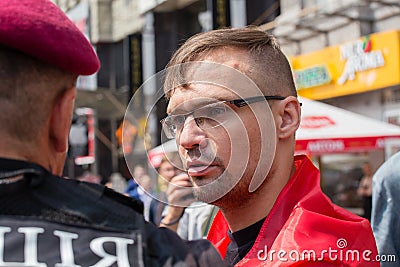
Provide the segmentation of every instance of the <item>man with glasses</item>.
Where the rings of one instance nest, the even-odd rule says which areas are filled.
[[[168,65],[164,86],[165,94],[169,101],[167,109],[168,116],[161,121],[165,135],[169,138],[175,138],[183,164],[193,184],[193,191],[198,200],[216,205],[220,209],[207,236],[217,247],[227,263],[237,266],[327,266],[331,265],[350,266],[379,266],[371,260],[378,254],[369,222],[333,204],[322,192],[319,185],[319,172],[306,156],[294,156],[295,133],[300,123],[301,108],[289,64],[274,37],[266,33],[250,27],[242,29],[222,29],[199,34],[186,41],[174,54]],[[353,251],[359,258],[350,257]]]

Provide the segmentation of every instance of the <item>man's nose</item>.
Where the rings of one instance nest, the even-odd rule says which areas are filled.
[[[205,132],[198,126],[193,116],[189,116],[186,120],[180,133],[179,133],[177,142],[178,144],[186,149],[191,149],[198,146],[199,146],[200,142],[206,138]]]

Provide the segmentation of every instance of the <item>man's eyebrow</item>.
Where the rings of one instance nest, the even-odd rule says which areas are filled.
[[[175,109],[168,113],[168,115],[179,114],[185,114],[189,112],[191,112],[184,109],[178,108],[176,109]]]
[[[206,100],[205,101],[193,103],[187,106],[190,107],[190,110],[188,110],[184,108],[178,107],[167,114],[186,114],[192,112],[192,111],[210,104],[211,104],[226,100],[224,99],[226,98],[216,99],[218,98],[212,99],[211,98]]]

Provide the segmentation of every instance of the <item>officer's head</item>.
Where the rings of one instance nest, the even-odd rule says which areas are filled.
[[[49,0],[0,0],[0,125],[0,155],[34,161],[45,166],[57,174],[61,173],[67,147],[68,135],[76,91],[76,80],[79,75],[87,75],[95,73],[99,68],[99,61],[89,41],[58,7]]]

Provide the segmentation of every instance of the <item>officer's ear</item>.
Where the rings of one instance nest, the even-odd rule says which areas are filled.
[[[279,115],[280,121],[278,125],[277,124],[278,130],[278,137],[282,139],[288,138],[294,135],[300,124],[301,115],[300,104],[295,96],[290,96],[279,102]]]
[[[76,94],[76,87],[71,87],[63,92],[56,100],[54,105],[52,111],[50,122],[50,142],[52,142],[52,145],[56,152],[63,153],[67,151],[68,147],[68,140],[71,123],[72,116]]]

